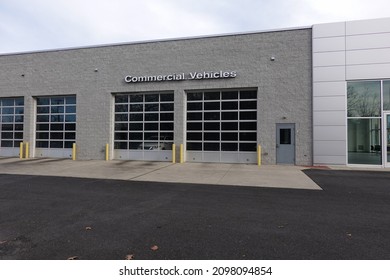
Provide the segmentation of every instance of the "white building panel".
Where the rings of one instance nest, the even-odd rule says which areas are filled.
[[[339,51],[337,52],[330,52],[314,53],[313,56],[313,66],[315,67],[328,66],[337,66],[344,65],[345,63],[345,51]]]
[[[314,67],[313,70],[313,81],[315,82],[336,81],[345,81],[346,76],[345,75],[345,67],[343,66],[331,66],[329,67]]]
[[[346,142],[344,141],[339,141],[333,140],[335,141],[314,141],[314,145],[313,146],[314,150],[314,154],[320,156],[341,156],[346,155]]]
[[[390,33],[384,33],[380,34],[371,34],[351,36],[347,36],[346,39],[346,49],[349,50],[356,50],[373,49],[386,48],[390,48]]]
[[[345,96],[346,85],[346,81],[337,81],[335,82],[315,82],[313,85],[313,96]]]
[[[347,164],[346,160],[346,156],[319,156],[315,155],[313,160],[316,166],[317,165],[345,165]]]
[[[316,111],[314,112],[313,121],[313,125],[316,126],[324,126],[322,125],[329,126],[342,126],[346,124],[346,114],[345,110],[343,111]]]
[[[313,130],[314,132],[314,141],[342,141],[346,141],[346,126],[314,126]]]
[[[338,23],[322,24],[314,25],[313,28],[313,38],[330,37],[341,36],[345,36],[345,22],[336,22]]]
[[[313,39],[313,53],[319,52],[340,51],[345,50],[345,37],[331,37],[327,38],[321,38]]]
[[[346,59],[347,65],[362,64],[375,64],[390,63],[390,48],[385,48],[387,49],[377,49],[361,50],[347,51],[346,54]]]
[[[368,34],[371,33],[379,33],[390,32],[390,18],[380,18],[382,19],[377,19],[363,20],[346,22],[346,35]]]
[[[342,23],[321,24],[313,26],[313,144],[314,148],[313,159],[314,164],[347,164],[347,114],[346,109],[347,81],[390,79],[390,18],[382,19],[345,22],[345,35],[342,34]],[[346,45],[343,50],[343,41]],[[344,62],[342,60],[344,54]]]
[[[317,97],[313,97],[313,110],[316,111],[340,111],[345,110],[346,106],[346,101],[344,96],[336,96],[322,97],[324,96],[319,97],[315,96]]]
[[[346,73],[346,78],[347,80],[351,80],[366,79],[364,80],[373,79],[388,79],[390,76],[390,63],[386,63],[388,64],[377,64],[359,65],[355,65],[347,66]]]

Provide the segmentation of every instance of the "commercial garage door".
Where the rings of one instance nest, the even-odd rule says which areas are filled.
[[[126,94],[119,94],[115,95],[115,121],[114,144],[114,159],[137,160],[172,161],[172,147],[174,136],[174,93],[128,93]]]
[[[20,144],[23,140],[23,133],[24,111],[24,98],[0,98],[0,156],[19,156],[19,148]]]
[[[76,96],[56,96],[52,97],[37,97],[36,100],[36,142],[35,157],[69,158],[72,156],[72,146],[76,139]]]
[[[200,91],[187,93],[187,141],[186,145],[187,155],[187,161],[200,162],[256,163],[257,129],[257,91],[253,90],[232,90],[226,91],[222,90],[220,91]]]

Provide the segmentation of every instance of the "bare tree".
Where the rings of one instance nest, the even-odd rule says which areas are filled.
[[[368,87],[365,87],[363,91],[359,91],[352,85],[348,85],[347,91],[348,113],[348,117],[371,117],[380,115],[380,94],[373,94]]]

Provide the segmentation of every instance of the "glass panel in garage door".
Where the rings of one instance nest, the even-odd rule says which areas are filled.
[[[19,144],[23,141],[24,117],[24,98],[0,98],[0,156],[17,156],[19,152]]]
[[[122,159],[157,160],[171,160],[171,153],[174,136],[174,93],[147,93],[143,94],[137,93],[115,94],[115,124],[114,143],[115,157]]]
[[[212,153],[216,153],[213,161],[224,161],[240,162],[240,154],[256,152],[257,134],[257,91],[253,90],[222,90],[220,91],[209,91],[187,92],[187,143],[186,147],[189,161],[207,161],[206,158],[212,158],[198,152]],[[192,154],[195,157],[191,158]],[[228,155],[224,157],[223,154]]]
[[[72,146],[76,141],[76,96],[56,96],[52,97],[36,97],[36,156],[61,157],[70,157]]]

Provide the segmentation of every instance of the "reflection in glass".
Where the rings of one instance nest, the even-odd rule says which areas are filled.
[[[131,104],[130,107],[130,112],[142,112],[143,110],[143,104]]]
[[[204,145],[204,150],[207,151],[219,151],[220,149],[220,143],[209,142],[205,142]]]
[[[255,152],[257,148],[256,145],[256,143],[240,143],[239,146],[239,150],[242,151],[248,151]]]
[[[222,102],[222,110],[237,110],[238,108],[238,102],[234,101],[232,102]]]
[[[390,81],[384,81],[383,84],[383,110],[389,110],[390,112]]]
[[[202,133],[187,132],[187,140],[193,140],[197,141],[195,140],[201,141],[202,139]]]
[[[172,103],[161,103],[160,107],[161,106],[160,112],[161,111],[173,111],[174,109],[174,104]]]
[[[233,100],[238,99],[238,91],[228,91],[226,92],[222,92],[222,99],[225,100],[230,100],[228,99]]]
[[[4,107],[2,110],[2,114],[14,114],[14,107]]]
[[[238,151],[238,143],[222,143],[221,146],[221,150],[224,151]]]
[[[66,102],[66,104],[76,104],[76,97],[74,96],[70,96],[65,98]]]
[[[64,104],[64,98],[62,97],[54,97],[52,98],[51,99],[51,105],[57,105]]]
[[[256,151],[257,129],[257,91],[253,90],[242,90],[238,91],[205,92],[187,95],[187,139],[190,143],[187,143],[187,150],[200,151],[205,151],[252,152]],[[203,114],[194,111],[201,111],[203,108]]]
[[[172,113],[160,113],[160,121],[173,121],[174,119],[174,114]]]
[[[202,143],[198,143],[194,142],[196,143],[191,142],[187,142],[187,150],[200,151],[202,150]]]
[[[24,106],[24,99],[22,98],[15,98],[15,105],[18,106]]]
[[[174,101],[174,94],[168,93],[170,94],[160,94],[160,100],[161,102],[168,101]]]
[[[170,93],[153,93],[151,94],[131,94],[120,96],[116,96],[115,101],[116,114],[115,117],[115,149],[127,149],[140,151],[171,150],[173,142],[174,98],[174,94]],[[126,98],[131,103],[122,105],[121,103],[127,103]],[[118,113],[123,111],[123,115]],[[124,137],[125,133],[129,136]],[[126,118],[127,114],[130,117]]]
[[[145,111],[158,111],[159,109],[159,104],[157,103],[151,103],[149,104],[145,104]]]
[[[146,94],[145,97],[145,102],[158,102],[159,100],[159,94]]]
[[[221,140],[220,139],[220,133],[218,132],[210,132],[206,133],[206,132],[203,134],[204,140],[217,141]]]
[[[44,106],[42,107],[37,107],[37,114],[40,114],[49,113],[50,107],[48,106]]]
[[[250,90],[252,91],[241,91],[240,94],[240,98],[243,99],[256,99],[257,97],[257,91]]]
[[[207,102],[205,103],[204,104],[204,110],[220,110],[220,102]]]
[[[205,122],[204,125],[204,130],[220,130],[220,123],[218,122]]]
[[[204,100],[219,100],[220,98],[220,92],[205,92],[204,95]]]
[[[381,124],[380,119],[372,118],[368,119],[348,119],[348,164],[372,164],[381,165]]]
[[[36,137],[37,137],[36,146],[38,148],[72,148],[72,144],[75,143],[76,135],[76,96],[58,96],[54,97],[37,97],[37,109],[36,128],[37,132]]]
[[[347,97],[348,117],[380,117],[381,107],[381,99],[380,95],[381,87],[380,81],[364,81],[362,82],[348,82],[347,89]]]
[[[280,143],[278,144],[291,144],[291,129],[289,128],[285,129],[281,129],[279,130],[280,132]]]
[[[196,92],[192,93],[187,93],[187,100],[202,100],[203,94],[202,92]]]
[[[240,104],[240,109],[256,109],[257,107],[257,101],[241,101]]]
[[[143,95],[133,94],[134,95],[130,95],[130,103],[141,102],[143,102]]]
[[[39,139],[49,139],[49,133],[47,132],[37,132],[36,134],[36,138]]]
[[[128,110],[128,105],[126,104],[121,104],[119,105],[115,105],[115,112],[127,112]]]
[[[387,134],[387,138],[386,143],[387,141],[387,148],[386,146],[387,152],[387,162],[390,162],[390,115],[387,115],[386,118],[387,127],[386,128]]]
[[[203,103],[197,102],[190,102],[192,103],[188,103],[187,106],[187,111],[198,111],[196,110],[201,111],[202,109],[202,107]]]
[[[50,148],[63,148],[63,146],[64,146],[62,141],[51,141],[50,144]]]
[[[146,123],[144,124],[146,132],[147,131],[158,131],[158,124],[157,122],[154,122],[150,123]]]
[[[116,104],[121,103],[127,103],[128,101],[128,95],[116,95],[115,98],[115,102]]]

